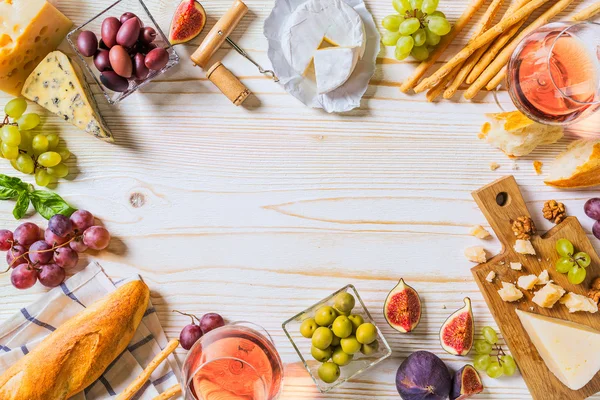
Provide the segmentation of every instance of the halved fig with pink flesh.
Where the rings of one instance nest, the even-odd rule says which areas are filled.
[[[410,332],[416,328],[420,321],[421,315],[421,302],[418,293],[401,279],[397,285],[391,290],[386,299],[384,306],[384,315],[389,325],[396,330],[402,333],[406,333]]]
[[[201,33],[206,23],[206,14],[202,5],[197,0],[182,0],[174,14],[170,28],[169,37],[169,42],[173,45],[189,42]]]
[[[440,340],[442,348],[449,353],[454,355],[463,356],[467,355],[470,351],[473,345],[474,333],[474,320],[472,310],[471,301],[467,296],[464,300],[465,306],[455,312],[445,321],[440,330]]]
[[[473,366],[467,364],[454,374],[452,389],[450,395],[450,400],[464,400],[482,392],[484,388],[479,375]]]

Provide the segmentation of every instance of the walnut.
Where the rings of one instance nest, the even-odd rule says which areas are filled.
[[[544,203],[543,210],[543,216],[548,220],[557,224],[561,222],[567,217],[566,213],[566,209],[563,203],[558,202],[554,200],[549,200]]]
[[[594,302],[599,303],[600,301],[600,277],[598,277],[593,280],[590,290],[588,292],[588,297],[592,299]]]
[[[524,240],[528,240],[536,233],[536,229],[535,225],[533,221],[530,217],[525,216],[521,216],[512,222],[512,228],[513,232],[517,239]]]

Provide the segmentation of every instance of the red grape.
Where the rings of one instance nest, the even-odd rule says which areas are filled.
[[[72,214],[70,218],[73,228],[80,232],[83,232],[90,227],[94,225],[94,217],[89,211],[83,210],[78,210]]]
[[[182,347],[186,350],[190,350],[193,345],[201,338],[203,334],[202,330],[199,325],[193,324],[189,324],[183,328],[180,334],[180,343]]]
[[[587,216],[597,221],[600,221],[600,198],[592,198],[587,201],[584,206],[584,210]]]
[[[51,288],[59,286],[64,280],[66,275],[64,269],[55,264],[49,264],[45,265],[42,265],[39,274],[39,280],[41,284],[47,287]]]
[[[32,263],[41,264],[47,264],[52,258],[53,252],[49,251],[52,247],[47,243],[43,240],[39,240],[33,243],[29,249],[30,255],[29,253],[29,258]]]
[[[597,221],[593,226],[592,231],[595,237],[600,240],[600,221]]]
[[[38,274],[36,270],[30,267],[26,264],[22,264],[13,269],[11,273],[11,284],[18,289],[27,289],[33,286],[36,282],[38,278]]]
[[[73,228],[71,221],[69,218],[61,214],[57,214],[50,218],[48,225],[48,229],[58,236],[64,238],[72,232]]]
[[[85,231],[83,237],[83,241],[85,245],[92,249],[97,250],[102,250],[109,246],[110,238],[110,234],[104,227],[98,226],[92,226]]]
[[[81,253],[87,251],[88,247],[83,243],[83,237],[81,236],[77,236],[74,240],[69,243],[70,248],[74,250],[78,253]]]
[[[27,252],[27,249],[23,246],[18,244],[9,249],[6,255],[6,260],[9,266],[13,268],[19,265],[23,264],[27,264],[29,260],[27,256],[21,256]]]
[[[11,247],[11,245],[14,239],[13,238],[13,234],[10,230],[2,229],[0,231],[0,250],[3,251],[8,251]]]
[[[54,262],[59,266],[65,269],[70,269],[76,266],[78,262],[79,258],[78,253],[70,247],[62,247],[55,250],[54,256]]]
[[[215,313],[207,313],[201,318],[200,322],[200,326],[204,334],[205,334],[217,328],[221,327],[225,325],[223,318],[219,314]]]
[[[24,246],[29,246],[40,238],[40,228],[36,224],[29,222],[23,224],[16,228],[13,235],[15,240],[20,244]]]
[[[61,237],[55,234],[50,230],[46,228],[44,235],[45,241],[49,244],[54,247],[65,243],[70,239],[67,237]]]

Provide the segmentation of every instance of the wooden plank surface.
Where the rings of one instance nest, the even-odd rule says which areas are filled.
[[[151,286],[152,298],[169,339],[176,337],[187,319],[170,311],[174,309],[201,314],[215,310],[230,320],[249,320],[263,325],[272,334],[287,368],[283,399],[398,399],[393,379],[398,366],[409,353],[419,349],[433,351],[455,369],[473,358],[459,359],[442,352],[438,340],[438,328],[450,313],[461,306],[464,295],[473,299],[477,333],[483,325],[496,326],[472,277],[463,249],[481,242],[467,234],[472,224],[488,225],[472,199],[471,192],[506,174],[514,174],[540,231],[552,226],[540,216],[543,202],[553,197],[566,203],[570,215],[578,216],[597,250],[600,243],[590,235],[592,223],[582,212],[583,203],[599,190],[561,191],[546,187],[531,167],[534,159],[547,164],[575,138],[597,135],[600,114],[569,129],[565,138],[555,145],[541,147],[530,156],[514,161],[476,138],[486,112],[514,109],[506,92],[479,95],[474,103],[461,100],[429,104],[423,95],[402,95],[396,86],[415,69],[415,61],[395,62],[391,48],[381,51],[377,71],[359,109],[343,115],[332,115],[306,108],[276,84],[261,76],[254,67],[229,48],[218,51],[214,59],[220,58],[256,95],[241,107],[233,107],[187,58],[202,39],[202,35],[191,44],[177,47],[183,63],[175,70],[115,107],[106,104],[94,86],[97,100],[117,139],[115,146],[101,143],[45,113],[44,132],[59,132],[75,156],[68,162],[75,174],[55,189],[68,201],[97,215],[116,237],[107,252],[87,256],[84,261],[96,258],[113,278],[140,272]],[[395,352],[390,360],[326,396],[319,395],[280,328],[282,321],[350,282],[355,285]],[[388,328],[380,311],[386,295],[401,276],[419,292],[425,304],[422,322],[413,334],[401,335]],[[272,0],[247,0],[250,12],[231,36],[260,63],[269,66],[262,26],[272,7]],[[43,291],[39,286],[21,293],[11,286],[7,274],[0,277],[0,322],[34,299]],[[478,398],[516,400],[531,398],[521,377],[483,380],[487,390]],[[56,0],[58,8],[80,25],[112,2],[108,1]],[[176,0],[147,0],[147,5],[166,30]],[[230,5],[230,0],[203,1],[208,17],[206,33]],[[452,22],[459,16],[469,0],[443,1],[441,8]],[[377,22],[393,11],[389,1],[366,1]],[[15,228],[11,202],[0,202],[0,225]],[[467,29],[437,63],[448,58],[465,44],[470,33]],[[483,242],[491,254],[499,253],[500,243],[495,240]],[[16,174],[6,161],[0,162],[0,173]],[[593,2],[585,0],[566,10],[563,16]],[[497,161],[502,167],[492,173],[488,163]],[[0,105],[9,99],[0,93]],[[29,219],[43,223],[38,215]]]

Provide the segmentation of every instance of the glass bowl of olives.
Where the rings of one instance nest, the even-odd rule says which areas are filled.
[[[320,392],[326,393],[369,369],[392,355],[392,350],[371,316],[353,285],[348,285],[286,321],[282,326],[284,331]]]
[[[90,20],[69,33],[67,39],[87,74],[95,80],[110,104],[116,104],[178,64],[179,58],[165,35],[152,16],[142,0],[119,0]]]

